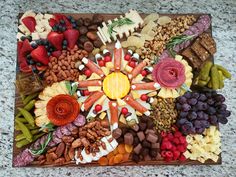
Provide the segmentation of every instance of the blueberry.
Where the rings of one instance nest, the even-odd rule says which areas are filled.
[[[75,28],[78,26],[74,23],[72,23],[72,27]]]
[[[62,31],[63,26],[61,25],[59,25],[58,28],[59,31]]]
[[[37,66],[41,66],[43,65],[39,62],[37,62],[36,64]]]
[[[52,27],[53,32],[54,31],[57,31],[58,29],[56,25]]]
[[[43,45],[49,45],[49,41],[47,40],[43,40]]]
[[[53,52],[55,50],[53,48],[49,48],[49,52]]]
[[[31,55],[29,54],[25,57],[29,60],[31,59]]]
[[[70,20],[74,18],[71,16],[66,17]]]
[[[66,29],[66,27],[64,25],[62,28],[63,33]]]
[[[36,49],[38,45],[37,44],[37,43],[33,43],[32,42],[31,47],[35,49],[35,47]]]
[[[30,60],[29,62],[31,66],[32,65],[35,64],[34,60]]]
[[[26,37],[29,41],[30,43],[32,41],[32,37],[30,35]]]
[[[42,45],[43,43],[44,42],[40,39],[35,42],[39,45]]]
[[[64,50],[67,49],[67,46],[62,45],[64,46],[62,47]]]
[[[23,41],[27,38],[25,36],[21,36],[21,38],[19,38]]]
[[[38,73],[39,71],[34,67],[33,66],[32,70],[34,73]]]
[[[67,46],[68,42],[67,44],[67,40],[63,40],[63,45]]]
[[[71,21],[70,19],[71,23],[75,23],[76,22],[74,18],[72,17]]]
[[[47,52],[47,55],[50,56],[51,54],[51,52]]]
[[[65,24],[65,22],[62,18],[60,21],[60,24]]]

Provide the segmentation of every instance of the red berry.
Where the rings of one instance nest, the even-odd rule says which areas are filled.
[[[105,66],[105,61],[103,60],[99,60],[98,63],[99,66],[101,67]]]
[[[177,145],[180,143],[179,139],[175,137],[173,140],[173,143]]]
[[[134,61],[131,61],[131,63],[130,61],[128,65],[133,68],[137,65],[136,64]]]
[[[125,107],[124,106],[121,110],[121,112],[124,116],[125,115],[128,113],[128,109]]]
[[[177,150],[181,152],[185,152],[186,150],[186,146],[180,145],[178,145],[177,148]]]
[[[166,149],[172,149],[172,143],[168,141],[166,142],[165,143]]]
[[[141,73],[141,75],[145,77],[148,73],[147,72],[146,70],[142,70]]]
[[[162,137],[166,137],[167,135],[165,131],[162,131],[161,134]]]
[[[124,57],[125,60],[128,61],[131,59],[131,55],[130,54],[126,54]]]
[[[171,151],[176,151],[177,149],[178,148],[174,145],[172,145]]]
[[[168,133],[167,136],[167,138],[171,141],[172,141],[174,137],[172,133]]]
[[[86,69],[84,73],[87,77],[91,76],[92,72],[88,69]]]
[[[165,161],[168,162],[172,160],[172,157],[165,157]]]
[[[186,142],[186,138],[184,136],[180,136],[182,137],[179,137],[179,140],[181,144],[185,144]]]
[[[166,157],[166,151],[161,151],[161,155],[162,157]]]
[[[145,94],[142,94],[140,97],[141,100],[143,101],[147,101],[149,97]]]
[[[174,134],[174,137],[181,137],[183,135],[178,131],[177,130]]]
[[[87,90],[83,90],[84,97],[85,96],[87,96],[91,93]]]
[[[102,110],[102,106],[99,104],[98,103],[95,107],[95,111],[98,112]]]
[[[176,160],[179,158],[180,154],[180,152],[178,151],[173,151],[173,156],[175,161]]]
[[[186,159],[186,157],[182,154],[179,158],[180,161],[185,161]]]
[[[167,159],[168,158],[172,158],[173,157],[173,153],[171,151],[167,151],[166,154]]]
[[[162,142],[168,141],[170,140],[166,137],[165,136],[162,140]]]
[[[108,55],[104,57],[104,61],[107,62],[111,62],[112,60],[111,56],[109,55]]]

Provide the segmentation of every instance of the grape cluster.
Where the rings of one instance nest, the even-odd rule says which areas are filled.
[[[227,117],[229,117],[231,113],[231,112],[227,110],[227,106],[224,104],[225,98],[222,94],[218,94],[214,91],[210,91],[212,92],[187,92],[182,96],[177,99],[176,108],[178,111],[178,116],[177,125],[180,129],[181,132],[186,135],[190,134],[194,134],[196,133],[201,134],[203,133],[205,129],[210,127],[210,125],[217,125],[220,123],[225,124],[228,122]]]

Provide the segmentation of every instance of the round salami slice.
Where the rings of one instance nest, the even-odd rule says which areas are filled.
[[[186,41],[185,43],[184,41],[184,48],[186,48],[190,45],[190,41]]]
[[[184,34],[189,36],[194,35],[194,32],[190,31],[192,30],[187,30],[182,34]]]
[[[204,29],[204,24],[203,24],[199,21],[193,25],[196,27],[197,27],[200,32],[200,34],[204,32],[205,28]]]
[[[195,35],[197,36],[200,35],[200,31],[198,29],[195,25],[192,26],[188,29],[191,30],[194,34]]]

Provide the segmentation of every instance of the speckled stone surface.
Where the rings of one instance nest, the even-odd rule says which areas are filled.
[[[173,0],[165,1],[161,1],[151,0],[147,1],[137,0],[111,0],[107,1],[103,0],[86,1],[72,0],[68,1],[64,0],[52,0],[48,1],[32,0],[24,0],[20,1],[8,0],[1,0],[0,32],[0,101],[0,176],[8,177],[19,176],[25,177],[32,176],[86,176],[88,177],[99,176],[103,177],[108,176],[130,176],[134,177],[141,176],[210,176],[236,176],[236,83],[236,0],[195,0],[191,2],[187,0],[177,1]],[[227,125],[221,126],[222,138],[222,165],[210,166],[153,166],[131,167],[109,167],[105,168],[101,167],[85,168],[78,167],[72,168],[48,168],[44,169],[40,168],[12,168],[13,119],[14,103],[14,88],[16,57],[16,45],[17,17],[18,13],[31,9],[37,12],[44,12],[48,11],[53,12],[94,13],[92,12],[108,13],[125,12],[132,8],[136,9],[140,12],[148,13],[152,12],[167,13],[210,13],[212,16],[213,35],[217,43],[217,53],[215,57],[216,62],[227,67],[233,75],[233,79],[225,82],[225,88],[221,91],[226,97],[228,108],[232,110],[232,114]]]

